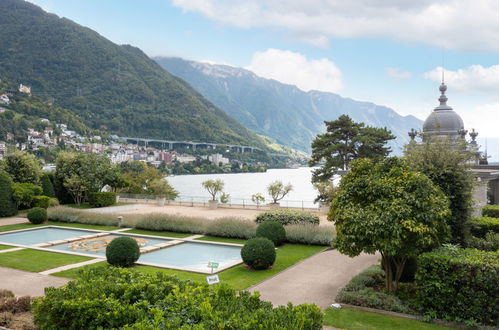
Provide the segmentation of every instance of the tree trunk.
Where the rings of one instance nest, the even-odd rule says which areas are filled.
[[[405,264],[408,258],[404,256],[388,256],[382,253],[382,265],[385,272],[385,287],[388,292],[395,292],[398,288],[399,281],[404,269]],[[396,266],[395,267],[395,274],[392,270],[392,265]]]

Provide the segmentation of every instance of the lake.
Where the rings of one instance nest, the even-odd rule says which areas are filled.
[[[166,178],[180,194],[180,200],[185,201],[203,202],[208,200],[210,196],[206,190],[202,187],[202,182],[211,179],[220,179],[224,181],[225,185],[224,191],[230,195],[232,204],[253,204],[251,201],[251,194],[260,193],[266,197],[266,203],[270,202],[270,198],[267,193],[267,188],[268,184],[276,180],[280,180],[285,184],[292,183],[293,189],[281,202],[281,206],[304,207],[318,207],[313,201],[317,195],[317,191],[313,187],[311,183],[312,168],[304,167],[295,169],[270,169],[263,173],[242,173],[220,174],[209,174],[189,175],[171,176]]]

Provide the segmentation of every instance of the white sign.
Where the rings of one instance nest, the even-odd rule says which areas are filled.
[[[206,279],[208,284],[210,285],[215,284],[220,282],[219,278],[217,274],[209,276],[206,277]]]

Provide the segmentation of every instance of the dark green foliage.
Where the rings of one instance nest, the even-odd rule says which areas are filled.
[[[14,200],[11,186],[12,184],[12,180],[9,175],[5,172],[0,170],[0,217],[5,217],[15,215],[17,214],[17,209],[16,204]]]
[[[13,196],[19,209],[26,209],[31,207],[33,203],[35,196],[39,196],[42,192],[42,187],[38,186],[31,183],[24,183],[14,182],[12,185]]]
[[[46,13],[31,3],[18,0],[1,0],[0,8],[0,78],[30,85],[34,95],[43,95],[54,99],[54,104],[70,110],[82,118],[82,123],[97,129],[102,129],[124,136],[230,143],[263,147],[261,139],[205,99],[182,80],[168,73],[139,49],[129,45],[116,45],[98,34],[67,19]],[[28,113],[26,109],[15,109],[19,112]]]
[[[353,277],[346,286],[342,288],[335,299],[337,302],[359,306],[379,309],[402,313],[415,314],[414,310],[394,294],[388,293],[379,289],[384,286],[384,279],[385,275],[383,270],[377,264],[368,268],[359,274]]]
[[[499,218],[487,217],[483,216],[485,217],[475,218],[469,221],[470,229],[471,234],[477,237],[484,238],[485,234],[491,231],[495,233],[499,233]]]
[[[474,249],[461,249],[453,247],[448,247],[420,255],[418,259],[418,271],[416,275],[417,297],[423,312],[434,317],[459,321],[470,320],[484,324],[495,325],[499,324],[499,288],[498,284],[499,264],[499,251],[487,252]]]
[[[241,256],[245,264],[252,268],[256,270],[262,270],[267,269],[274,264],[276,257],[275,247],[273,242],[266,238],[262,237],[257,237],[259,238],[254,238],[247,241],[241,250]]]
[[[320,220],[318,215],[303,211],[284,209],[280,210],[273,210],[264,212],[259,214],[256,218],[256,223],[261,223],[265,221],[275,221],[279,222],[283,225],[296,224],[310,224],[319,225]]]
[[[480,250],[489,251],[495,251],[499,250],[499,233],[490,231],[491,232],[486,233],[483,238],[479,237],[471,236],[467,238],[466,245],[467,248],[475,248]]]
[[[41,224],[47,221],[47,212],[45,208],[37,207],[35,207],[28,212],[27,216],[29,221],[33,224]]]
[[[88,196],[88,200],[91,206],[96,207],[103,207],[110,206],[116,204],[116,193],[112,192],[90,192]]]
[[[320,168],[313,171],[312,181],[316,183],[330,180],[337,171],[337,170],[348,169],[351,161],[358,158],[372,158],[374,159],[386,157],[391,151],[390,147],[386,146],[387,142],[395,138],[387,128],[377,128],[363,125],[365,123],[356,123],[347,115],[341,115],[337,120],[331,121],[325,121],[327,133],[319,134],[312,143],[312,155],[308,165],[312,166],[321,164]]]
[[[46,296],[35,300],[33,307],[36,325],[43,329],[115,329],[124,327],[138,329],[298,329],[318,330],[322,328],[322,314],[316,305],[283,306],[273,309],[271,303],[260,300],[259,296],[246,291],[236,292],[224,284],[212,286],[186,281],[158,272],[154,274],[143,274],[132,270],[109,267],[101,267],[84,271],[77,279],[60,288],[50,288],[46,290]]]
[[[130,237],[123,237],[115,238],[110,242],[106,248],[106,254],[107,262],[113,266],[124,267],[130,267],[139,259],[140,255],[140,249],[136,240]]]
[[[276,221],[264,221],[257,227],[256,232],[256,237],[263,237],[268,239],[272,241],[275,246],[279,246],[283,244],[286,239],[286,232],[283,225]]]
[[[48,174],[46,173],[44,173],[41,178],[41,186],[43,191],[43,195],[50,197],[55,197],[55,193],[53,185],[51,180]]]
[[[50,200],[51,198],[47,196],[35,196],[33,197],[32,206],[34,207],[38,207],[46,209],[50,206]]]
[[[485,217],[490,217],[499,218],[499,205],[487,205],[482,208],[482,215]]]

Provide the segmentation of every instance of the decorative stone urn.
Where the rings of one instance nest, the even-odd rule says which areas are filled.
[[[216,200],[209,200],[208,202],[210,210],[211,209],[216,209],[218,206],[218,201]]]

